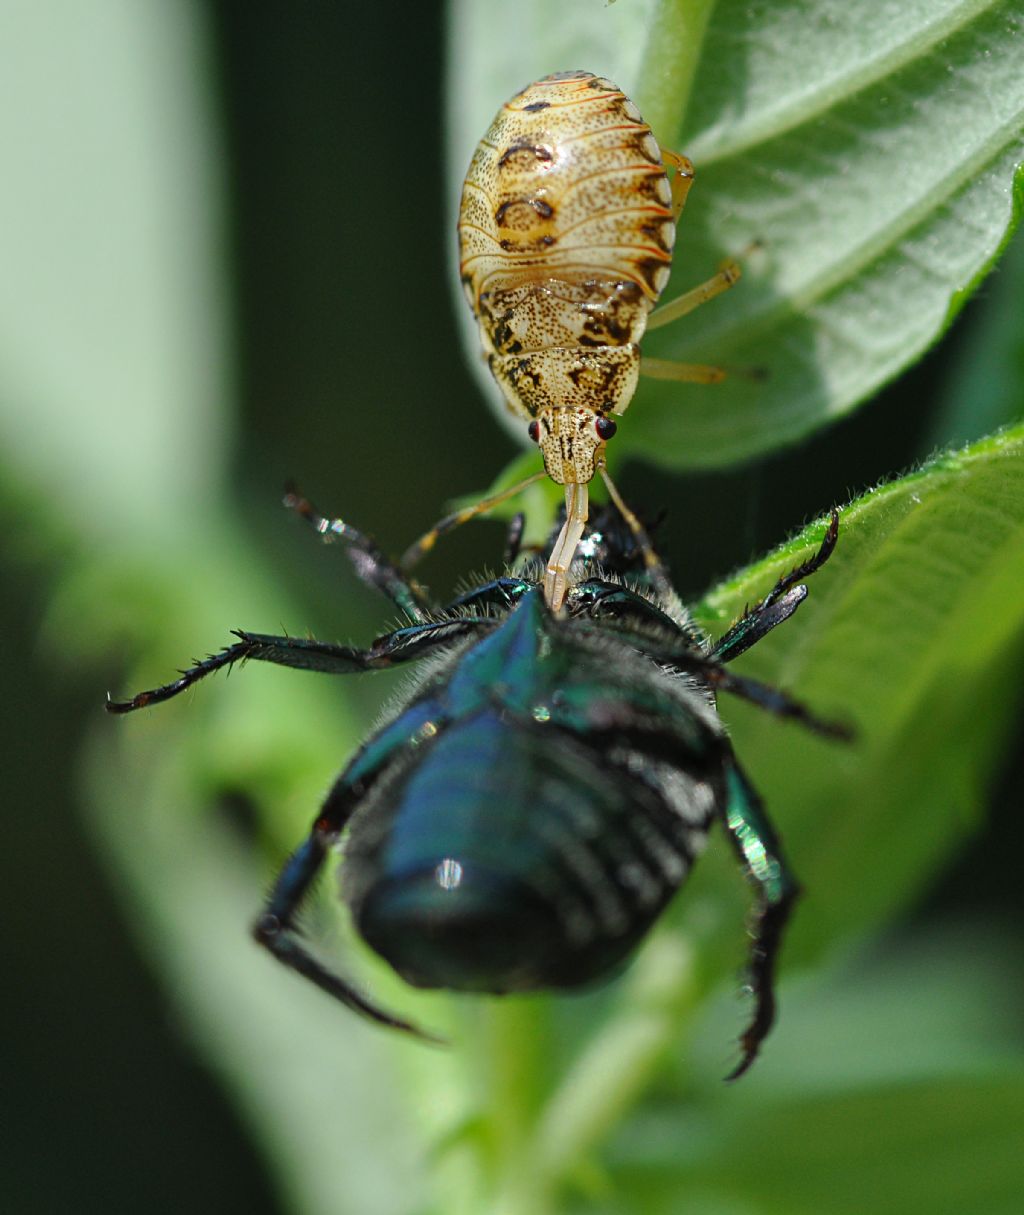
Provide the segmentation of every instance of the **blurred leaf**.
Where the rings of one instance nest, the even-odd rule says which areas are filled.
[[[1020,1061],[1024,1038],[1019,1011],[1024,1001],[1024,974],[1018,964],[1019,944],[1012,934],[993,921],[963,917],[924,929],[904,930],[862,950],[839,954],[840,961],[797,978],[784,992],[786,1015],[764,1061],[757,1088],[773,1097],[857,1091],[886,1084],[903,1086],[938,1079],[993,1074]],[[703,1034],[709,1079],[717,1079],[718,1046],[712,1042],[710,1024]]]
[[[1024,156],[1024,13],[1019,0],[921,0],[869,12],[840,0],[801,0],[753,6],[743,0],[720,0],[713,10],[690,94],[691,47],[682,41],[675,73],[666,61],[665,30],[706,8],[704,4],[616,5],[609,13],[538,3],[518,5],[499,37],[491,14],[473,19],[471,3],[452,6],[458,53],[452,75],[452,200],[475,142],[505,97],[526,83],[521,64],[533,64],[533,75],[578,66],[608,75],[634,96],[661,141],[693,156],[698,178],[682,219],[671,296],[708,277],[727,253],[745,261],[745,278],[728,296],[644,340],[649,356],[764,369],[760,383],[737,375],[713,388],[644,381],[612,447],[618,460],[632,453],[673,468],[731,464],[787,445],[844,415],[918,357],[939,337],[991,264],[1019,218],[1021,186],[1014,176]],[[468,343],[479,366],[478,343],[463,301],[460,305]]]
[[[110,539],[131,537],[150,550],[173,529],[181,512],[200,511],[215,493],[224,455],[229,379],[222,259],[219,244],[221,167],[212,142],[213,108],[204,73],[202,20],[193,4],[147,5],[134,12],[111,0],[98,0],[88,6],[20,3],[5,13],[5,37],[0,44],[0,141],[9,188],[0,193],[0,431],[8,461],[20,478],[46,487],[43,508],[67,514],[79,534]]]
[[[714,1119],[713,1135],[684,1118],[655,1129],[649,1127],[634,1163],[622,1162],[614,1171],[619,1193],[629,1196],[626,1204],[605,1208],[668,1215],[682,1209],[700,1215],[861,1215],[961,1215],[965,1211],[983,1211],[987,1215],[1017,1215],[1020,1203],[1019,1129],[1024,1119],[1024,1068],[1019,1065],[989,1075],[847,1093],[838,1098],[803,1097],[752,1102],[723,1100],[705,1115]]]
[[[221,484],[232,401],[219,222],[222,160],[207,75],[204,15],[198,3],[126,6],[117,0],[98,0],[88,6],[21,3],[5,16],[5,38],[0,44],[0,142],[11,187],[0,196],[0,415],[5,485],[18,535],[33,533],[43,557],[59,542],[68,560],[42,628],[42,645],[68,679],[106,654],[115,693],[161,681],[188,657],[226,642],[231,625],[300,631],[307,619],[227,508]],[[397,1082],[384,1080],[397,1052],[372,1031],[339,1023],[338,1011],[299,984],[266,984],[266,972],[279,970],[249,941],[246,930],[271,871],[260,860],[260,842],[279,860],[304,830],[328,780],[358,736],[338,685],[265,669],[216,680],[169,712],[121,722],[105,716],[98,682],[86,764],[90,826],[133,933],[159,970],[183,1030],[225,1081],[278,1171],[294,1209],[402,1213],[417,1190],[422,1153]],[[373,1149],[388,1144],[387,1170]]]
[[[197,757],[204,749],[193,722],[165,720],[117,733],[117,723],[99,722],[90,752],[88,775],[96,828],[136,930],[146,942],[187,1025],[218,1073],[227,1083],[276,1168],[291,1209],[372,1215],[401,1215],[415,1209],[409,1198],[421,1189],[422,1150],[395,1072],[394,1056],[421,1047],[394,1042],[357,1018],[349,1018],[308,984],[292,980],[247,938],[246,928],[258,908],[261,891],[270,877],[221,817],[209,813],[218,791],[196,782]],[[298,812],[308,819],[317,769],[308,769],[292,788],[293,802],[303,789],[310,799]],[[248,730],[248,746],[258,747],[261,739]]]
[[[1019,1012],[1022,985],[1015,940],[993,935],[990,925],[971,923],[899,939],[885,951],[784,987],[785,1021],[751,1083],[721,1086],[720,1010],[709,1009],[708,1025],[691,1048],[702,1083],[695,1091],[690,1075],[673,1097],[664,1077],[615,1135],[607,1155],[617,1187],[611,1211],[694,1209],[703,1212],[901,1211],[970,1210],[1011,1211],[1021,1165],[1011,1146],[1024,1095]],[[935,1191],[934,1178],[948,1178],[950,1139],[954,1139],[954,1166],[965,1170],[946,1195]],[[976,1162],[966,1166],[959,1152],[976,1152]],[[830,1185],[835,1196],[826,1201],[818,1191]]]

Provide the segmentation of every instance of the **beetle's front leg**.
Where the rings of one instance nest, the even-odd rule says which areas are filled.
[[[467,618],[422,624],[398,630],[379,639],[368,649],[333,644],[312,639],[260,634],[236,630],[239,641],[181,671],[179,678],[167,684],[138,693],[130,700],[121,702],[108,698],[106,709],[111,713],[124,714],[173,698],[213,672],[239,662],[260,661],[291,668],[330,674],[350,674],[383,669],[421,657],[435,647],[458,639],[475,628],[490,627],[490,622]]]
[[[348,674],[390,666],[394,662],[387,653],[342,646],[310,639],[259,634],[236,630],[235,635],[239,641],[181,671],[178,679],[164,685],[138,693],[128,701],[115,701],[108,696],[107,711],[117,714],[128,713],[173,698],[213,672],[236,663],[254,660],[292,668],[310,670],[332,674]]]

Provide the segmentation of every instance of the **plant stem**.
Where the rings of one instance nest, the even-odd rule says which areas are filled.
[[[655,7],[639,72],[637,103],[659,142],[673,148],[684,129],[690,99],[708,22],[716,0],[661,0]]]
[[[687,1023],[702,993],[694,973],[692,951],[681,939],[665,936],[648,947],[642,968],[625,994],[623,1011],[613,1015],[605,1029],[595,1036],[548,1102],[539,1119],[531,1152],[531,1163],[535,1173],[547,1179],[550,1190],[586,1162],[586,1157],[643,1092],[666,1050],[679,1039],[680,1027]]]
[[[545,1093],[544,1061],[550,1058],[547,1003],[543,998],[519,997],[513,1000],[491,1001],[480,1036],[478,1062],[485,1085],[485,1104],[494,1152],[497,1199],[487,1206],[495,1215],[550,1215],[552,1193],[547,1177],[531,1158],[532,1134]]]

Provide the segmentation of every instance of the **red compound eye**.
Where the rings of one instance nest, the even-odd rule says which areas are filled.
[[[617,424],[609,418],[602,415],[598,415],[595,420],[594,425],[596,433],[599,439],[606,441],[613,437],[617,430]]]
[[[529,437],[533,442],[538,443],[540,431],[538,420],[530,421],[528,428],[528,433]]]

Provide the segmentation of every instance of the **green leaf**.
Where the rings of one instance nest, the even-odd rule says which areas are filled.
[[[1001,1073],[825,1097],[722,1103],[706,1116],[714,1118],[715,1135],[686,1119],[646,1130],[648,1142],[662,1148],[662,1160],[640,1157],[632,1167],[624,1163],[614,1172],[620,1194],[630,1195],[625,1210],[665,1215],[684,1209],[696,1215],[858,1215],[960,1215],[965,1211],[983,1211],[988,1215],[1016,1215],[1020,1202],[1019,1128],[1024,1120],[1024,1068],[1018,1065]],[[602,1209],[623,1211],[622,1203]]]
[[[848,746],[827,743],[742,705],[722,704],[723,715],[733,724],[736,749],[779,823],[815,902],[799,909],[786,953],[789,960],[807,959],[850,932],[862,932],[905,904],[977,821],[988,776],[1002,748],[1019,699],[1021,643],[1024,627],[1024,427],[1018,427],[928,465],[855,501],[843,511],[838,547],[830,563],[809,582],[809,596],[795,620],[738,661],[736,668],[787,688],[820,713],[852,720],[858,737]],[[704,601],[699,617],[715,633],[806,552],[823,525],[818,525],[731,580]]]
[[[965,336],[965,347],[941,393],[930,432],[931,441],[937,449],[968,442],[979,434],[990,433],[999,427],[1024,417],[1024,331],[1020,323],[1020,302],[1024,297],[1024,240],[1019,230],[998,269],[986,285],[985,297],[978,301],[972,323]]]
[[[716,1008],[691,1051],[704,1081],[698,1088],[663,1078],[614,1137],[606,1155],[619,1199],[609,1210],[670,1210],[778,1212],[859,1211],[927,1212],[967,1210],[1012,1211],[1019,1200],[1020,1162],[1013,1143],[1024,1099],[1019,1023],[1022,981],[1014,962],[1019,943],[983,924],[969,922],[899,938],[885,950],[784,987],[785,1019],[752,1083],[721,1086],[721,1013]]]
[[[837,0],[793,0],[767,5],[721,0],[713,9],[696,65],[691,42],[666,40],[665,29],[685,18],[699,26],[705,4],[616,5],[607,16],[595,6],[516,5],[516,19],[497,36],[491,16],[473,18],[471,3],[452,6],[458,51],[452,75],[452,205],[472,146],[506,95],[527,82],[523,75],[580,66],[608,75],[635,97],[661,142],[693,156],[698,176],[681,222],[670,297],[709,277],[725,254],[742,259],[746,276],[728,295],[644,339],[647,355],[761,370],[763,379],[737,374],[713,388],[644,380],[613,444],[618,459],[631,453],[673,468],[731,464],[787,445],[848,413],[922,354],[939,337],[988,269],[1019,218],[1022,188],[1016,171],[1024,156],[1024,12],[1019,0],[926,0],[869,10]],[[479,349],[464,302],[460,303],[470,349]]]
[[[201,21],[191,6],[165,5],[129,14],[110,2],[87,6],[20,5],[10,17],[0,59],[0,137],[7,179],[18,186],[0,193],[0,340],[2,344],[0,428],[5,454],[19,478],[47,486],[47,505],[92,538],[135,541],[151,551],[192,510],[199,529],[217,489],[229,427],[223,406],[228,396],[223,270],[217,236],[222,170],[212,145],[212,101],[204,70]]]

